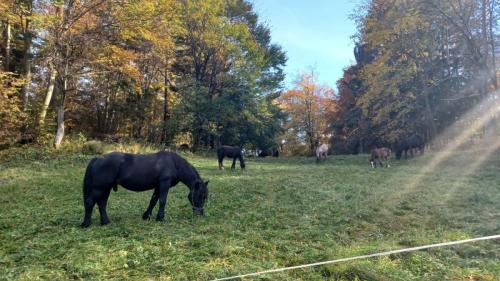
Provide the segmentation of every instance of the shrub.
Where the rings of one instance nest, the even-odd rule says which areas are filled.
[[[84,144],[83,145],[81,151],[83,154],[92,155],[99,154],[103,154],[105,151],[105,147],[103,143],[99,141],[96,141],[92,140],[94,141],[89,141]]]

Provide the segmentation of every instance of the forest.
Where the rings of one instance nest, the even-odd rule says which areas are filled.
[[[484,101],[498,103],[498,28],[499,2],[494,0],[377,0],[363,1],[351,16],[357,25],[357,33],[353,35],[356,63],[345,68],[343,77],[335,82],[338,90],[318,83],[314,71],[304,71],[290,87],[284,84],[287,54],[279,44],[273,42],[268,24],[261,21],[251,2],[244,0],[111,0],[6,0],[0,4],[1,31],[0,60],[0,145],[4,148],[14,144],[31,142],[58,147],[72,136],[114,141],[133,140],[166,146],[189,145],[193,150],[227,144],[256,149],[279,148],[289,155],[309,154],[318,142],[332,143],[331,151],[336,154],[365,152],[375,146],[389,144],[410,134],[419,134],[429,143],[439,145],[438,136],[468,111]],[[490,121],[475,132],[473,137],[482,138],[498,130],[497,117],[493,116]],[[478,117],[473,115],[459,121],[464,129]]]

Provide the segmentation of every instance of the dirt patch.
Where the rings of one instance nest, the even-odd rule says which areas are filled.
[[[9,179],[5,178],[0,178],[0,186],[8,184],[10,181]]]

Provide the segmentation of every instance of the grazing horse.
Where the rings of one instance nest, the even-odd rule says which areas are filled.
[[[373,168],[377,167],[377,161],[382,168],[384,166],[382,162],[383,160],[386,164],[386,168],[390,167],[389,163],[389,159],[391,155],[391,151],[389,148],[384,147],[380,148],[376,148],[371,151],[371,156],[369,160]]]
[[[410,152],[412,157],[413,156],[415,155],[414,150],[418,149],[420,151],[420,155],[424,153],[424,149],[425,143],[422,137],[416,134],[414,134],[409,137],[401,140],[397,142],[394,146],[395,153],[396,155],[396,159],[399,160],[401,159],[403,152],[406,160],[408,157],[408,152]]]
[[[325,159],[327,158],[329,146],[326,144],[321,144],[316,150],[316,160],[318,163],[321,159]]]
[[[102,225],[107,225],[109,221],[106,211],[106,206],[111,189],[117,190],[117,184],[131,191],[144,191],[154,189],[148,208],[142,216],[145,220],[149,218],[155,205],[159,200],[159,208],[156,219],[160,222],[164,220],[168,191],[180,181],[186,185],[190,191],[188,197],[194,213],[198,215],[204,215],[203,207],[208,195],[208,182],[203,182],[196,169],[183,158],[175,153],[162,151],[157,153],[140,155],[134,154],[115,152],[99,157],[93,158],[87,166],[84,178],[83,191],[85,214],[81,227],[88,227],[91,223],[91,217],[94,205],[98,205]]]
[[[241,170],[245,169],[245,163],[243,157],[242,150],[240,147],[236,146],[229,146],[223,145],[217,149],[217,153],[218,159],[219,169],[224,169],[223,162],[224,157],[234,158],[233,159],[231,169],[235,169],[235,165],[236,159],[239,159]]]

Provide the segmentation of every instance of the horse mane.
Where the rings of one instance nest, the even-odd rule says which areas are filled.
[[[191,172],[195,175],[197,179],[201,181],[202,180],[201,177],[198,172],[194,167],[192,164],[191,164],[185,159],[179,155],[175,153],[171,152],[171,154],[174,159],[174,164],[177,170],[181,170],[186,167],[188,167],[190,171]]]

